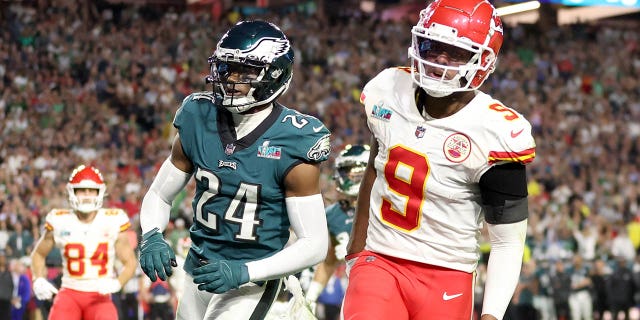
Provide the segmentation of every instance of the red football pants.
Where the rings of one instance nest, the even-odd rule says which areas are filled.
[[[111,299],[111,295],[103,295],[96,292],[86,292],[78,291],[66,288],[62,288],[56,296],[49,314],[49,320],[114,320],[118,319],[117,311]]]
[[[442,319],[453,320],[468,320],[472,318],[473,304],[473,298],[474,274],[382,255],[367,251],[363,251],[358,257],[349,274],[349,282],[345,296],[343,312],[344,320],[373,320],[377,319],[386,320],[390,319],[399,320],[405,319],[420,320]]]

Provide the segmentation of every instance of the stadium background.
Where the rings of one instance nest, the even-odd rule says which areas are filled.
[[[334,152],[349,143],[365,143],[370,139],[358,100],[363,83],[385,67],[407,64],[407,47],[410,43],[410,29],[425,1],[276,1],[175,0],[71,1],[42,0],[38,1],[0,1],[0,219],[0,248],[15,271],[29,273],[29,253],[42,231],[43,217],[51,208],[68,206],[64,185],[71,170],[80,163],[93,164],[105,174],[108,194],[104,205],[124,208],[132,220],[131,240],[135,245],[139,236],[138,211],[142,197],[160,163],[168,156],[172,116],[183,97],[193,91],[206,90],[203,79],[208,70],[207,59],[223,31],[240,19],[262,18],[277,23],[290,38],[297,53],[293,84],[281,102],[322,119],[332,132]],[[511,310],[531,307],[542,314],[562,287],[554,289],[559,262],[574,276],[582,270],[574,260],[584,259],[590,277],[604,276],[608,285],[591,287],[594,308],[611,304],[605,297],[631,295],[631,305],[640,306],[640,258],[636,258],[640,242],[640,3],[634,0],[608,1],[608,7],[575,6],[578,0],[542,1],[535,10],[504,16],[506,37],[496,71],[482,88],[529,118],[538,145],[536,159],[529,169],[530,219],[522,279]],[[115,299],[122,307],[123,319],[137,319],[139,302],[145,302],[142,314],[149,315],[149,302],[158,301],[169,308],[176,299],[176,291],[163,303],[167,293],[137,276]],[[171,223],[166,236],[179,251],[183,251],[192,215],[189,192],[183,192],[174,204]],[[328,205],[336,199],[330,160],[323,168],[322,188]],[[36,319],[47,306],[31,298],[26,307],[28,319]],[[60,252],[48,256],[51,281],[59,274]],[[631,279],[615,279],[626,267],[632,275]],[[498,9],[519,1],[493,1]],[[482,290],[478,285],[476,302],[481,302]],[[483,266],[478,270],[481,285]]]

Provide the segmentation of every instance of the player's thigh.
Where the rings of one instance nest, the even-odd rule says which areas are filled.
[[[104,320],[109,320],[118,319],[118,313],[116,308],[114,304],[111,299],[110,295],[101,295],[94,299],[90,305],[84,307],[84,315],[83,319]]]
[[[238,289],[229,291],[223,294],[216,294],[212,297],[205,315],[204,319],[226,320],[249,319],[264,319],[277,297],[280,290],[281,279],[268,281],[260,285],[253,283],[248,283],[242,286]]]
[[[204,319],[206,311],[213,294],[205,291],[200,291],[190,275],[186,274],[184,278],[182,296],[179,300],[176,315],[176,319],[179,320]]]
[[[408,263],[399,266],[399,270],[405,277],[399,277],[401,287],[405,289],[403,293],[405,297],[406,304],[412,319],[437,319],[466,320],[471,319],[473,310],[474,274],[425,264]]]
[[[408,314],[395,277],[394,268],[386,261],[374,255],[369,256],[365,254],[360,256],[350,270],[349,281],[344,300],[343,313],[344,319],[349,320],[355,320],[392,319],[397,320],[408,319]]]
[[[82,319],[82,311],[80,306],[74,296],[75,291],[63,288],[59,292],[55,297],[51,308],[49,312],[48,320],[78,320]]]
[[[279,291],[281,284],[281,279],[268,281],[264,285],[260,286],[253,283],[246,284],[236,290],[231,290],[223,294],[215,294],[198,290],[197,285],[193,283],[193,278],[189,275],[185,275],[184,290],[183,295],[179,301],[176,315],[176,319],[180,320],[203,319],[212,319],[219,320],[230,319],[234,320],[239,319],[261,319],[265,317],[269,309],[275,300]]]

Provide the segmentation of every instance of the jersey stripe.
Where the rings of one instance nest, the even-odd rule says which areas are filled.
[[[130,228],[131,225],[130,222],[126,222],[126,223],[120,226],[120,232],[122,232]]]
[[[523,164],[527,164],[533,161],[535,157],[535,148],[531,148],[523,151],[517,152],[510,152],[490,151],[489,153],[488,162],[491,164],[502,161],[519,162]]]

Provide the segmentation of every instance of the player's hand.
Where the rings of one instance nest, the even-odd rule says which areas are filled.
[[[164,281],[170,276],[172,275],[172,267],[177,267],[176,257],[174,252],[168,243],[164,239],[158,228],[154,228],[143,235],[140,248],[140,265],[143,271],[153,283],[159,278]]]
[[[497,320],[497,318],[493,316],[488,314],[485,314],[481,316],[481,320]]]
[[[232,289],[236,289],[243,284],[249,282],[249,275],[247,265],[241,262],[226,260],[216,260],[202,266],[193,270],[193,277],[194,283],[198,285],[197,289],[219,294],[226,292]]]
[[[349,241],[349,234],[346,232],[342,232],[336,236],[336,240],[338,244],[334,247],[335,255],[338,260],[344,260],[344,259],[347,254],[347,248]]]
[[[58,290],[50,282],[40,276],[39,278],[35,279],[33,283],[33,289],[34,293],[38,300],[50,300],[53,296],[53,295],[58,293]]]
[[[288,307],[289,305],[288,319],[309,320],[316,320],[315,313],[316,307],[316,303],[308,300],[304,295],[299,279],[292,275],[291,275],[284,279],[286,290],[290,292],[292,296],[289,302]]]
[[[123,286],[119,283],[121,282],[116,279],[109,279],[102,283],[101,284],[99,290],[98,288],[98,293],[105,295],[115,293],[120,291],[122,287]]]

